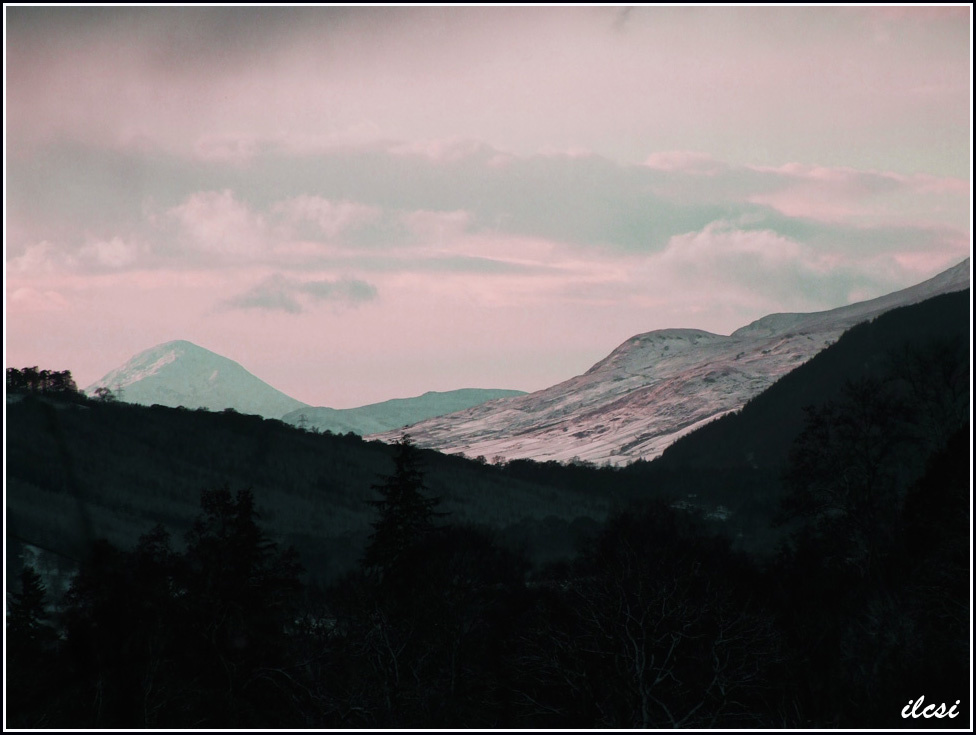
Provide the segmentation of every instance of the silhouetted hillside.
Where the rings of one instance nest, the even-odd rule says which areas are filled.
[[[770,553],[782,539],[783,530],[772,526],[785,491],[783,479],[793,445],[807,422],[807,408],[820,406],[841,396],[847,383],[868,380],[891,383],[905,414],[902,423],[912,423],[919,438],[904,450],[913,455],[913,466],[901,470],[908,473],[920,470],[920,463],[968,414],[969,338],[969,291],[935,297],[919,304],[900,308],[847,330],[837,342],[785,376],[738,411],[714,421],[674,443],[654,462],[637,462],[621,470],[630,482],[639,476],[655,495],[672,498],[725,519],[726,531],[746,549]]]
[[[375,497],[371,486],[392,467],[391,447],[379,442],[368,443],[356,436],[307,433],[278,421],[226,411],[218,413],[95,401],[80,404],[19,396],[7,404],[7,536],[77,559],[90,540],[102,536],[117,544],[130,547],[147,527],[159,521],[179,536],[197,510],[201,490],[224,486],[253,489],[261,519],[272,534],[297,548],[313,577],[329,578],[359,560],[374,514],[367,502]],[[482,523],[536,549],[543,556],[571,551],[569,523],[577,518],[603,519],[614,504],[622,501],[614,471],[553,466],[522,480],[517,471],[429,451],[421,452],[431,491],[441,498],[452,522]]]
[[[745,467],[779,469],[785,465],[791,445],[803,426],[806,406],[819,404],[838,395],[845,382],[870,377],[882,378],[891,373],[896,375],[912,368],[910,360],[935,361],[929,374],[918,376],[921,381],[945,380],[934,371],[938,365],[968,374],[969,354],[969,290],[935,297],[919,304],[896,309],[850,329],[833,345],[785,376],[734,414],[730,414],[679,440],[665,451],[657,463],[662,468]]]

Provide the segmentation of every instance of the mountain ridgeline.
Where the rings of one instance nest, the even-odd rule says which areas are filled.
[[[304,429],[363,435],[389,431],[430,418],[472,407],[495,399],[523,395],[521,390],[465,389],[443,392],[429,392],[418,397],[392,400],[349,409],[313,407],[284,394],[253,375],[238,363],[185,340],[178,340],[157,345],[138,354],[88,387],[85,391],[91,396],[108,391],[118,400],[145,406],[158,405],[176,408],[219,410],[232,409],[238,412],[283,420]]]
[[[859,324],[741,408],[676,442],[660,458],[619,467],[522,459],[488,462],[344,435],[313,432],[260,416],[89,399],[73,390],[34,390],[22,371],[7,401],[7,561],[10,580],[7,633],[8,723],[14,727],[175,728],[890,728],[906,726],[901,709],[925,693],[954,704],[953,715],[923,725],[953,727],[969,718],[969,292],[943,294]],[[706,346],[714,335],[674,331],[642,341],[657,354]],[[53,558],[74,575],[67,593],[50,599],[59,579]],[[609,362],[633,358],[625,349]]]
[[[93,395],[100,389],[111,390],[117,399],[140,405],[182,406],[189,409],[201,408],[215,411],[231,407],[238,412],[277,418],[290,411],[307,408],[305,404],[284,394],[253,375],[236,362],[185,340],[177,340],[158,345],[139,353],[121,366],[86,388],[88,394]]]
[[[775,526],[781,503],[789,490],[788,471],[795,459],[799,444],[816,420],[838,410],[859,411],[863,420],[855,450],[868,454],[883,447],[897,450],[878,471],[900,474],[904,485],[921,470],[928,456],[969,421],[970,327],[969,291],[941,295],[918,304],[895,309],[845,332],[838,341],[749,401],[741,410],[726,415],[677,440],[655,461],[634,463],[622,472],[641,474],[657,491],[713,512],[720,508],[743,547],[756,551],[769,550],[782,540],[783,529]],[[820,430],[832,436],[838,431],[836,420]],[[835,469],[839,474],[848,471],[843,461]]]
[[[348,435],[318,434],[259,416],[103,401],[58,404],[53,398],[29,395],[7,405],[7,503],[9,536],[74,557],[89,539],[103,535],[120,544],[133,543],[145,524],[161,520],[183,529],[193,515],[199,490],[216,485],[252,487],[275,533],[325,565],[316,568],[327,579],[357,560],[368,531],[370,484],[390,463],[389,445]],[[738,410],[677,441],[660,459],[619,468],[522,460],[490,463],[424,451],[430,485],[454,520],[481,522],[536,548],[540,558],[569,552],[572,523],[586,527],[636,499],[669,498],[712,515],[744,548],[769,551],[779,537],[770,524],[785,491],[782,480],[792,447],[806,424],[805,407],[838,399],[849,380],[898,381],[916,394],[916,418],[932,424],[930,434],[952,430],[966,414],[969,329],[968,292],[958,292],[894,310],[848,331],[842,338]]]
[[[240,364],[185,341],[169,342],[144,351],[88,388],[88,394],[109,390],[129,403],[218,410],[226,409],[283,420],[304,429],[356,434],[393,442],[406,425],[418,445],[447,452],[509,460],[519,458],[567,462],[576,460],[615,465],[655,458],[678,439],[745,404],[779,379],[832,343],[846,330],[895,308],[919,302],[936,295],[969,289],[969,259],[922,283],[872,300],[817,313],[768,315],[726,336],[695,329],[664,329],[633,336],[582,375],[530,394],[508,390],[465,389],[394,400],[348,409],[309,406],[278,391],[245,370]]]
[[[936,295],[969,289],[971,263],[967,260],[924,282],[882,297],[818,313],[769,315],[726,336],[693,329],[664,329],[632,337],[583,374],[541,391],[421,422],[409,430],[421,446],[476,456],[567,461],[574,459],[621,466],[639,459],[652,460],[678,439],[726,413],[737,410],[782,377],[820,352],[849,328],[898,307],[917,303]],[[388,434],[377,437],[387,440],[394,438]]]
[[[495,389],[460,389],[455,391],[437,392],[432,391],[414,398],[396,399],[349,409],[337,409],[322,407],[297,409],[286,414],[281,419],[287,423],[306,428],[335,433],[352,433],[363,436],[394,430],[431,418],[469,408],[498,399],[525,395],[522,391]]]
[[[673,469],[747,467],[781,470],[786,466],[793,441],[799,434],[807,417],[804,408],[837,399],[850,381],[897,381],[915,402],[916,419],[930,425],[930,432],[935,438],[942,431],[952,431],[965,421],[968,409],[969,337],[969,290],[938,296],[914,306],[895,309],[849,329],[835,343],[749,401],[742,409],[727,415],[678,440],[664,451],[657,464],[662,468]]]

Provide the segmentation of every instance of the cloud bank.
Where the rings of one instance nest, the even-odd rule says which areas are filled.
[[[771,311],[824,309],[910,285],[962,260],[971,250],[970,8],[51,8],[7,7],[6,267],[9,350],[13,362],[74,368],[89,383],[156,339],[189,338],[259,369],[278,386],[307,402],[354,405],[432,390],[474,386],[538,389],[581,371],[634,333],[682,325],[726,333]],[[270,355],[291,355],[284,369]]]

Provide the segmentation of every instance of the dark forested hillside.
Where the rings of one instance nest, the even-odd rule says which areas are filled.
[[[771,548],[778,541],[768,530],[785,491],[783,479],[795,443],[810,417],[810,410],[847,398],[851,385],[861,384],[864,392],[885,398],[901,427],[910,427],[913,437],[905,437],[899,459],[912,464],[911,472],[917,473],[929,452],[946,440],[952,431],[968,420],[970,355],[969,290],[935,297],[916,305],[899,308],[846,331],[836,343],[788,374],[738,411],[715,421],[677,441],[652,463],[635,463],[624,472],[641,474],[658,492],[683,498],[708,508],[721,504],[729,513],[730,523],[748,548]]]
[[[372,482],[392,465],[390,447],[356,437],[310,433],[274,421],[236,413],[135,406],[109,401],[79,401],[76,394],[32,394],[15,389],[7,406],[7,476],[8,540],[20,540],[76,559],[93,537],[131,546],[149,523],[161,522],[177,534],[187,527],[202,490],[222,486],[253,489],[263,520],[276,536],[300,549],[314,578],[328,579],[354,564],[363,551],[371,517]],[[892,311],[845,333],[837,343],[772,386],[738,412],[721,419],[678,441],[659,460],[618,470],[516,460],[503,467],[423,451],[430,486],[454,521],[483,523],[542,559],[568,554],[574,537],[632,499],[667,498],[709,511],[747,549],[771,551],[779,536],[769,527],[785,491],[782,480],[791,447],[808,419],[804,408],[837,398],[848,380],[896,381],[902,404],[935,432],[947,432],[965,416],[968,366],[968,292],[960,292]]]
[[[660,467],[760,467],[780,469],[785,465],[792,442],[800,432],[805,419],[804,407],[820,404],[839,395],[846,382],[868,378],[911,381],[913,389],[920,389],[925,382],[932,391],[942,388],[935,383],[950,381],[958,382],[968,374],[969,356],[969,290],[935,297],[919,304],[896,309],[848,330],[834,344],[791,372],[744,406],[742,410],[718,420],[679,440],[665,451],[660,460]],[[955,389],[961,399],[965,392],[963,380]]]
[[[367,501],[374,499],[373,483],[393,466],[391,446],[355,437],[305,432],[278,421],[226,411],[218,413],[95,401],[69,403],[54,399],[17,395],[7,405],[7,531],[9,540],[19,540],[77,559],[93,538],[101,537],[131,547],[148,526],[159,522],[178,535],[189,526],[202,490],[223,487],[252,489],[263,523],[278,538],[298,548],[312,577],[326,579],[353,565],[361,556],[374,512]],[[522,478],[517,471],[424,450],[422,457],[431,492],[442,498],[442,509],[453,521],[485,524],[542,556],[570,552],[573,519],[602,520],[614,506],[640,491],[611,481],[617,474],[611,470],[554,467]]]

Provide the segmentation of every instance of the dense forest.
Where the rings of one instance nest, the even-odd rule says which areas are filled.
[[[657,461],[616,469],[519,461],[496,464],[416,449],[406,437],[393,446],[313,433],[250,415],[135,406],[65,390],[40,389],[8,370],[8,509],[7,726],[34,728],[437,728],[691,728],[966,727],[970,712],[970,469],[968,292],[891,312],[855,329],[738,412],[684,439]],[[56,577],[30,563],[38,548],[73,570],[65,591],[53,589]],[[946,717],[904,719],[902,709],[922,696]]]
[[[192,522],[202,490],[225,485],[253,490],[264,525],[278,540],[299,549],[312,578],[328,582],[354,566],[362,552],[373,515],[370,485],[394,466],[391,446],[352,435],[316,434],[276,421],[238,413],[139,406],[111,400],[63,400],[26,394],[8,400],[7,471],[8,540],[20,540],[72,560],[79,560],[93,539],[103,537],[117,545],[132,548],[149,523],[161,522],[179,538]],[[452,521],[484,523],[540,561],[569,553],[579,530],[592,527],[642,493],[645,483],[638,476],[623,485],[612,482],[617,472],[578,466],[542,465],[538,473],[534,463],[517,462],[502,466],[422,450],[432,492],[442,499],[441,509]]]

